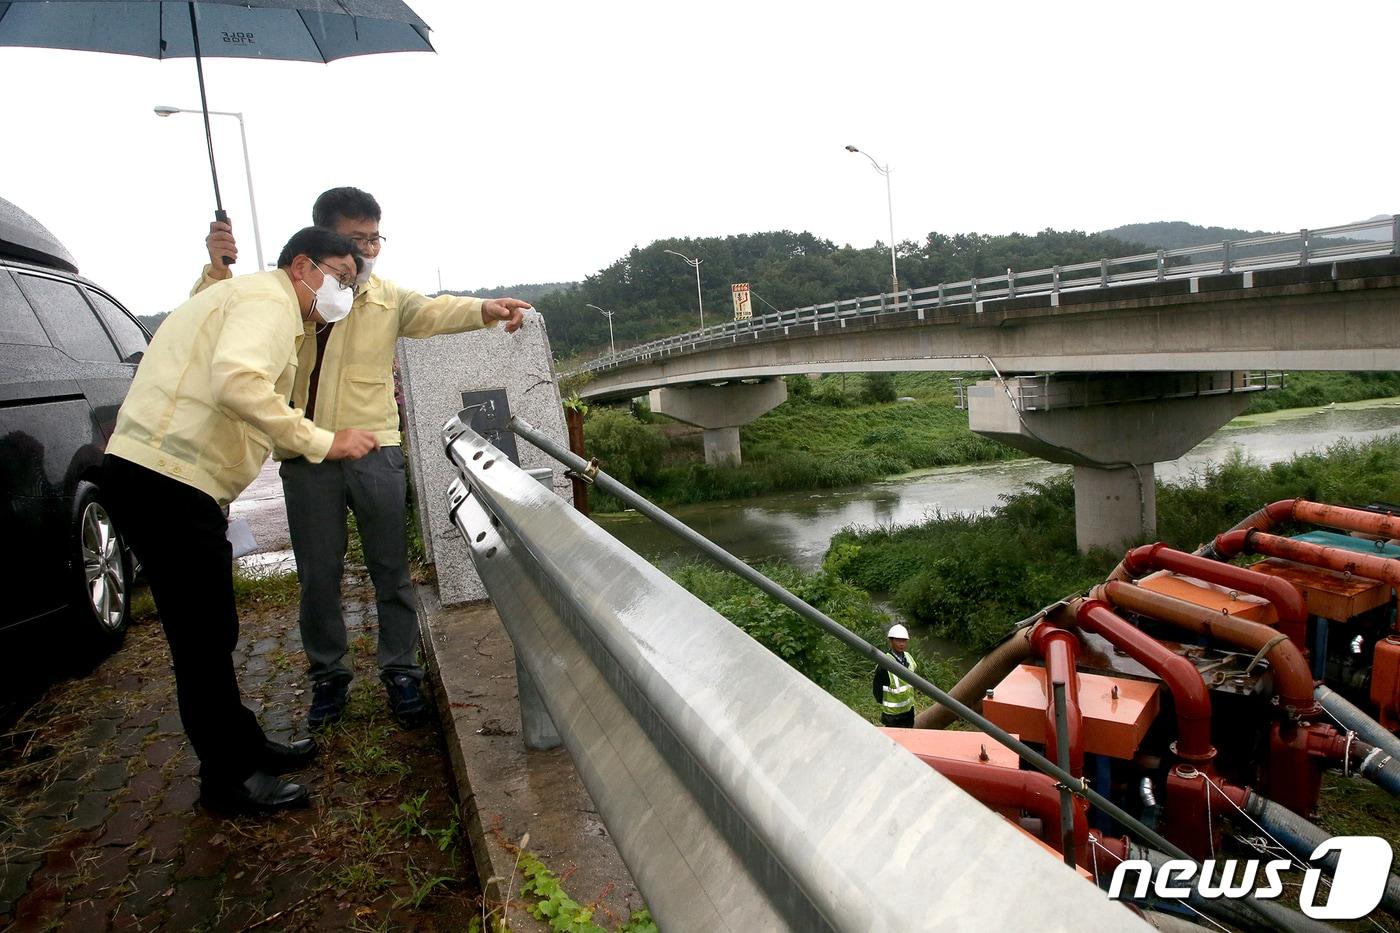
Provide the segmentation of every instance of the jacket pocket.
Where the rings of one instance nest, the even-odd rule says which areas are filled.
[[[346,367],[340,390],[338,423],[344,427],[355,427],[370,430],[383,430],[397,424],[397,417],[391,422],[389,413],[396,410],[393,400],[391,371],[377,366],[357,364]]]

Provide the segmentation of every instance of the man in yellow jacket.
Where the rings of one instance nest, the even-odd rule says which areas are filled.
[[[378,622],[378,664],[392,714],[406,727],[422,723],[429,711],[420,686],[424,673],[417,656],[419,635],[406,541],[406,483],[393,369],[398,337],[421,338],[503,324],[508,333],[520,327],[526,302],[508,298],[486,300],[449,295],[428,298],[372,273],[385,239],[380,233],[381,206],[360,188],[344,187],[326,190],[313,205],[312,222],[349,238],[363,253],[367,265],[359,276],[353,314],[344,322],[322,330],[302,345],[292,401],[327,428],[359,428],[374,432],[380,446],[372,454],[354,462],[318,462],[293,450],[279,453],[286,508],[300,586],[300,627],[314,691],[307,721],[314,731],[340,718],[346,704],[352,672],[347,660],[348,638],[341,607],[341,586],[347,542],[347,506],[354,512],[368,570],[375,587]],[[237,245],[227,224],[214,223],[205,242],[211,259],[195,289],[196,293],[233,274],[221,257],[237,257]]]
[[[307,789],[276,776],[307,764],[316,752],[311,739],[289,744],[267,740],[253,713],[242,705],[232,655],[239,635],[232,581],[232,555],[223,508],[253,480],[274,445],[316,462],[355,460],[378,445],[373,433],[352,428],[331,433],[286,403],[296,372],[296,356],[307,322],[318,323],[345,312],[360,259],[352,243],[331,231],[309,226],[294,235],[280,254],[277,270],[247,276],[204,292],[174,310],[162,324],[141,361],[109,441],[103,466],[110,511],[145,570],[173,658],[181,721],[200,760],[201,801],[215,809],[265,812],[307,804]]]

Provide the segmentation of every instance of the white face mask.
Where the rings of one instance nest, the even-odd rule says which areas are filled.
[[[323,274],[323,281],[320,287],[315,290],[312,310],[320,315],[324,322],[330,324],[344,319],[350,313],[354,298],[353,289],[342,285],[337,279],[313,261],[313,263]]]
[[[365,255],[361,255],[361,260],[363,264],[363,269],[357,274],[355,282],[358,287],[364,287],[368,282],[377,258]]]

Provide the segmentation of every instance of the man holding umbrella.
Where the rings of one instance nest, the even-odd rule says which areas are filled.
[[[417,657],[419,632],[406,543],[406,479],[394,390],[393,364],[398,337],[422,338],[503,324],[508,333],[520,328],[528,303],[511,298],[489,299],[443,295],[430,299],[372,273],[385,239],[380,233],[381,207],[371,195],[351,186],[322,192],[312,207],[313,222],[348,238],[364,253],[365,265],[357,281],[353,315],[343,323],[323,328],[302,344],[291,400],[319,424],[331,429],[361,429],[374,432],[379,448],[357,461],[318,462],[294,450],[279,450],[288,522],[300,583],[300,627],[314,690],[307,721],[315,731],[337,720],[345,709],[352,672],[347,660],[348,638],[341,607],[341,586],[347,542],[347,505],[355,514],[368,570],[375,587],[378,622],[378,664],[392,714],[405,728],[423,723],[429,711],[420,686],[424,673]],[[196,294],[233,274],[223,259],[238,256],[230,225],[215,222],[206,240],[210,261],[193,290]]]
[[[350,313],[352,285],[361,262],[351,242],[330,231],[310,226],[296,233],[282,250],[276,270],[246,276],[192,298],[169,315],[146,351],[118,416],[103,465],[109,508],[145,569],[173,659],[181,721],[200,760],[201,802],[220,810],[265,812],[307,804],[308,790],[276,776],[307,764],[316,752],[311,739],[289,744],[267,740],[253,713],[243,706],[232,658],[239,627],[232,582],[232,557],[223,509],[255,478],[273,445],[315,461],[353,461],[375,449],[374,434],[353,428],[329,432],[286,403],[296,372],[296,355],[305,324],[335,321]]]

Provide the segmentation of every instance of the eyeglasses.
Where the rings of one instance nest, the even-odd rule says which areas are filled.
[[[371,237],[347,237],[357,248],[363,250],[367,247],[371,246],[380,247],[388,238],[381,235],[376,235]]]
[[[352,274],[348,280],[332,274],[332,272],[321,266],[312,259],[313,264],[326,276],[330,277],[338,284],[341,289],[350,290],[354,288],[355,284],[354,276]]]

